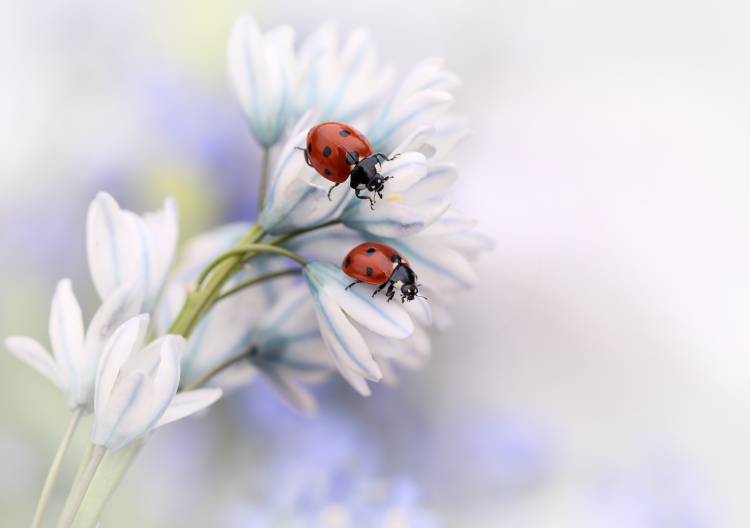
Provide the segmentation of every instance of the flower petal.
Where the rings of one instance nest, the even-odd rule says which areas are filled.
[[[127,374],[117,381],[107,402],[105,407],[96,409],[92,433],[92,443],[99,445],[104,445],[110,449],[117,450],[149,431],[148,425],[153,419],[153,384],[145,372],[137,371]]]
[[[170,405],[178,389],[180,377],[180,361],[186,347],[186,341],[182,336],[174,335],[167,335],[160,341],[159,354],[160,359],[157,370],[153,377],[154,383],[154,420],[149,424],[149,428],[154,427]]]
[[[425,156],[418,152],[405,152],[390,161],[385,161],[382,165],[382,174],[391,178],[386,183],[385,193],[389,194],[400,193],[406,191],[415,185],[428,174]]]
[[[139,278],[119,286],[112,294],[106,297],[93,316],[85,337],[85,342],[83,367],[86,377],[90,375],[92,382],[104,347],[107,341],[118,328],[126,321],[138,315],[142,302],[143,291]]]
[[[132,228],[125,218],[117,202],[108,194],[103,192],[98,194],[89,207],[87,218],[87,250],[89,267],[93,282],[102,300],[109,296],[112,292],[124,282],[136,275],[142,267],[141,258],[141,253],[136,250],[137,244]]]
[[[399,201],[399,195],[389,195],[388,199],[377,202],[373,210],[369,209],[369,204],[359,201],[347,208],[342,216],[342,221],[346,226],[382,237],[398,238],[411,236],[417,234],[437,220],[449,207],[449,202],[441,198],[415,204]]]
[[[284,372],[280,369],[268,368],[260,368],[261,371],[265,377],[272,385],[286,403],[295,409],[307,415],[313,415],[317,410],[317,403],[315,399],[309,391],[299,383],[294,381],[288,373]]]
[[[57,364],[59,377],[71,392],[69,399],[81,404],[81,374],[83,358],[84,329],[81,310],[75,296],[69,279],[64,279],[58,282],[52,302],[49,324],[49,331],[53,353]]]
[[[312,263],[305,268],[304,274],[308,282],[313,298],[321,334],[341,370],[351,370],[362,376],[375,381],[379,380],[381,376],[380,370],[371,355],[363,338],[330,295],[330,289],[326,287],[328,273],[324,269],[331,265],[320,263]]]
[[[60,378],[53,356],[40,344],[34,339],[24,336],[10,336],[5,339],[6,347],[13,355],[33,368],[63,390],[66,388]]]
[[[104,412],[107,407],[108,402],[121,368],[133,352],[141,348],[147,332],[149,320],[149,315],[143,314],[130,319],[118,328],[107,342],[98,365],[95,387],[95,393],[94,404],[96,413]]]
[[[431,165],[426,172],[426,176],[408,190],[408,198],[410,202],[417,203],[441,197],[447,193],[450,188],[454,185],[458,178],[458,173],[457,168],[454,164],[444,163]]]
[[[473,268],[465,256],[448,247],[441,247],[437,251],[433,242],[426,240],[420,240],[420,236],[409,239],[388,239],[385,243],[391,245],[407,258],[419,276],[419,282],[433,289],[440,291],[472,288],[478,284],[478,278]]]
[[[217,388],[208,388],[182,392],[176,394],[168,407],[154,427],[160,427],[200,411],[211,405],[219,399],[222,395],[222,390]]]
[[[296,70],[293,47],[295,33],[291,27],[281,26],[273,29],[263,35],[252,17],[243,16],[235,24],[230,37],[228,53],[230,78],[243,111],[256,138],[263,146],[275,145],[283,133],[292,109],[291,90],[295,82]]]

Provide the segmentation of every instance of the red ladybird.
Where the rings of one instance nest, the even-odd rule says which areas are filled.
[[[349,276],[356,280],[346,288],[346,290],[359,283],[363,283],[379,285],[372,297],[388,286],[386,293],[388,301],[392,300],[395,294],[395,288],[401,288],[401,301],[412,300],[418,296],[417,276],[411,268],[408,261],[393,248],[384,244],[365,242],[353,248],[345,257],[342,264],[343,271]]]
[[[364,134],[349,125],[336,122],[325,122],[312,127],[308,133],[306,148],[297,147],[304,151],[305,161],[322,176],[335,183],[328,192],[329,200],[333,189],[351,177],[350,185],[355,191],[357,198],[370,200],[371,208],[374,203],[372,196],[360,196],[360,192],[365,190],[378,195],[381,199],[385,181],[391,177],[381,175],[379,171],[383,162],[393,159],[379,153],[374,153],[370,144]]]

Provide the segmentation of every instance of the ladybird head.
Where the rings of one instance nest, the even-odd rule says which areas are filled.
[[[411,283],[407,283],[401,287],[401,291],[403,298],[410,301],[415,299],[414,298],[418,296],[418,288],[416,284]]]
[[[383,192],[384,186],[385,178],[379,174],[374,175],[376,176],[371,177],[367,185],[367,190],[373,192]]]

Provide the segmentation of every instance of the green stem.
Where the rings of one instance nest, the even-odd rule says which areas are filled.
[[[222,293],[215,299],[214,304],[244,289],[265,281],[286,276],[299,275],[302,270],[300,269],[289,269],[270,273],[259,276],[240,283],[232,288],[227,290]]]
[[[32,528],[39,528],[42,523],[43,517],[53,489],[60,472],[61,467],[64,456],[68,449],[81,418],[83,414],[83,407],[77,407],[72,413],[69,424],[59,445],[52,462],[43,486],[39,500],[37,504],[32,523]]]
[[[84,498],[91,482],[95,475],[101,461],[107,451],[106,447],[98,445],[94,448],[91,457],[85,469],[78,480],[74,484],[59,520],[58,524],[58,528],[69,528],[72,524]]]
[[[188,338],[200,319],[218,294],[225,283],[238,269],[242,262],[242,255],[234,255],[217,265],[214,271],[201,287],[196,291],[188,295],[181,311],[178,315],[168,333],[179,335]],[[256,242],[262,238],[264,234],[263,229],[257,224],[242,240],[238,247]]]
[[[226,369],[238,362],[253,355],[256,351],[256,347],[251,347],[251,348],[235,356],[229,358],[205,374],[185,388],[186,391],[197,389],[214,377]]]
[[[342,221],[340,217],[335,219],[309,228],[300,229],[287,234],[280,237],[274,240],[270,243],[274,245],[281,245],[301,235],[307,234],[314,231],[325,228],[340,224]]]
[[[265,203],[265,197],[267,192],[269,177],[270,149],[269,147],[264,147],[262,154],[262,165],[258,195],[258,200],[257,217],[259,217]]]
[[[226,252],[216,259],[205,268],[197,280],[198,288],[202,285],[211,272],[227,260],[237,257],[250,256],[254,253],[272,253],[281,255],[292,259],[304,266],[307,265],[307,261],[299,255],[287,249],[278,247],[270,244],[241,244]]]

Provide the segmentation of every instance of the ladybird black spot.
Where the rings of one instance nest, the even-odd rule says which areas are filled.
[[[329,146],[325,146],[323,150],[323,155],[324,157],[328,157],[331,155],[332,151],[332,150]]]
[[[350,131],[346,130],[341,130],[339,133],[340,136],[345,137],[349,136],[351,133]]]
[[[330,170],[331,169],[326,168],[324,171],[325,175],[330,175],[332,174]]]
[[[366,270],[366,275],[368,276],[372,276],[374,272],[373,268],[369,267],[367,267]]]
[[[366,252],[369,254],[371,254],[375,252],[377,250],[373,247],[371,247],[366,250]]]
[[[308,143],[307,149],[308,147],[308,152],[312,153],[312,143]]]
[[[351,257],[347,256],[345,260],[344,266],[348,268],[351,262]]]

